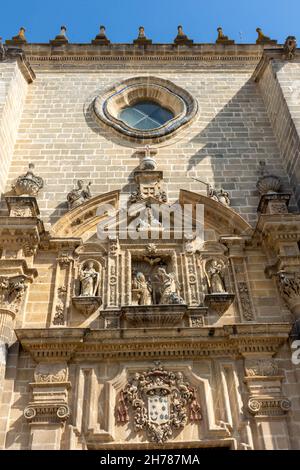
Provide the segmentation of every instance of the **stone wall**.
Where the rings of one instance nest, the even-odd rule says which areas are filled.
[[[147,74],[147,70],[138,68],[129,74],[113,68],[95,72],[71,70],[66,73],[55,69],[38,72],[36,80],[30,86],[20,126],[7,188],[16,177],[24,172],[29,162],[35,163],[37,173],[45,179],[45,189],[38,199],[43,219],[54,223],[66,210],[66,196],[78,178],[93,182],[92,191],[94,195],[121,188],[125,193],[130,191],[129,181],[139,161],[133,154],[135,149],[129,147],[127,141],[121,141],[108,131],[100,128],[86,109],[95,94],[120,80],[133,76]],[[158,167],[163,170],[169,198],[174,201],[178,198],[178,187],[195,191],[205,191],[205,185],[192,180],[187,176],[193,176],[228,190],[232,200],[232,207],[253,224],[257,218],[256,211],[259,198],[256,190],[257,168],[260,160],[265,160],[272,171],[282,176],[287,185],[288,179],[282,165],[277,145],[258,86],[251,79],[252,71],[245,71],[241,66],[241,70],[209,71],[172,70],[165,73],[148,70],[149,74],[165,78],[186,89],[198,100],[200,109],[196,121],[178,136],[160,146],[157,157]]]
[[[299,207],[300,201],[300,140],[299,136],[300,128],[300,82],[299,78],[300,66],[299,60],[288,62],[277,59],[270,62],[267,66],[259,82],[259,85],[266,107],[278,144],[282,158],[282,161],[291,179],[291,188],[295,193],[297,202]]]
[[[15,60],[8,62],[0,62],[0,159],[1,163],[0,168],[0,192],[3,193],[7,180],[8,173],[13,157],[14,147],[17,137],[19,124],[21,117],[26,96],[28,85],[20,70],[19,65]]]

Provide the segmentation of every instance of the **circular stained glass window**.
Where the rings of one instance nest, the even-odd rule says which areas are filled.
[[[135,104],[122,109],[119,114],[119,118],[126,124],[130,127],[141,130],[147,130],[156,129],[163,125],[168,121],[174,118],[174,116],[172,112],[156,103],[151,101],[140,101]]]

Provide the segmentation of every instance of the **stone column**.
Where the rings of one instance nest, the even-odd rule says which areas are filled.
[[[283,450],[290,449],[290,442],[287,424],[286,420],[286,416],[291,406],[290,402],[282,393],[282,382],[284,377],[279,374],[278,367],[275,360],[270,356],[253,354],[245,356],[245,371],[246,375],[244,380],[248,389],[249,396],[247,405],[249,413],[253,416],[256,429],[256,449],[267,450]]]
[[[71,386],[68,380],[68,368],[66,363],[41,363],[37,365],[34,375],[35,382],[30,384],[32,391],[32,400],[24,410],[24,417],[29,421],[31,434],[30,447],[33,450],[60,450],[61,446],[61,439],[65,424],[70,415],[70,410],[68,404],[68,392]]]

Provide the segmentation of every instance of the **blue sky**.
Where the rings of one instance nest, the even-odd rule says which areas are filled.
[[[222,26],[225,34],[239,42],[253,43],[257,36],[255,30],[257,26],[262,27],[264,33],[282,43],[288,34],[297,36],[300,44],[300,0],[233,0],[93,0],[23,0],[7,1],[1,3],[0,18],[0,35],[5,39],[10,38],[17,33],[19,27],[23,25],[26,29],[26,37],[29,42],[47,42],[57,34],[61,25],[65,24],[68,29],[67,33],[70,42],[89,42],[97,34],[100,24],[106,25],[107,35],[112,42],[131,42],[137,35],[137,30],[140,25],[145,26],[146,35],[155,42],[171,42],[176,34],[178,24],[182,24],[186,34],[196,42],[214,42],[216,38],[216,27]]]

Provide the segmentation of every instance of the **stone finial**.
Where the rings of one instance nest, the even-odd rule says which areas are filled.
[[[94,40],[92,40],[92,44],[97,45],[106,45],[110,44],[110,40],[107,38],[106,34],[106,30],[105,26],[102,25],[101,24],[99,33],[96,36]]]
[[[65,25],[61,26],[60,33],[56,36],[54,40],[50,40],[50,44],[55,46],[58,45],[63,45],[68,43],[68,39],[66,35],[66,34],[67,29]]]
[[[147,38],[145,34],[145,30],[143,26],[140,26],[139,29],[138,37],[133,42],[134,44],[138,44],[143,45],[152,44],[152,40],[148,39]]]
[[[264,35],[261,28],[258,27],[256,30],[257,34],[258,32],[258,37],[256,41],[256,44],[277,44],[277,40],[272,39],[269,37]]]
[[[6,55],[6,51],[4,46],[2,42],[2,37],[0,37],[0,61],[5,59]]]
[[[27,41],[25,35],[25,29],[26,28],[22,27],[19,29],[19,33],[15,36],[13,36],[11,40],[6,40],[6,44],[23,44],[27,43]]]
[[[277,176],[269,174],[266,168],[266,164],[264,160],[259,162],[259,167],[258,172],[260,176],[260,177],[257,182],[256,186],[258,190],[261,195],[269,193],[277,193],[280,191],[281,185],[281,179]]]
[[[178,33],[174,40],[174,44],[179,45],[189,45],[193,44],[193,40],[189,39],[187,35],[183,32],[183,28],[182,25],[179,25],[178,28]]]
[[[297,41],[295,36],[288,36],[286,39],[286,40],[283,47],[284,53],[284,58],[288,60],[291,60],[295,58],[297,46]]]
[[[217,27],[218,37],[216,41],[217,44],[231,45],[235,43],[235,41],[228,38],[228,36],[225,36],[221,27]]]
[[[26,174],[18,177],[16,183],[12,185],[12,189],[16,195],[22,195],[37,196],[39,191],[39,190],[43,188],[44,183],[42,178],[35,175],[33,171],[34,169],[34,164],[30,162],[29,168]]]
[[[150,149],[152,148],[148,145],[147,144],[145,148],[143,151],[144,156],[140,163],[139,168],[139,170],[152,170],[150,171],[156,170],[157,166],[157,164],[154,158],[152,157],[158,152],[154,149]]]

